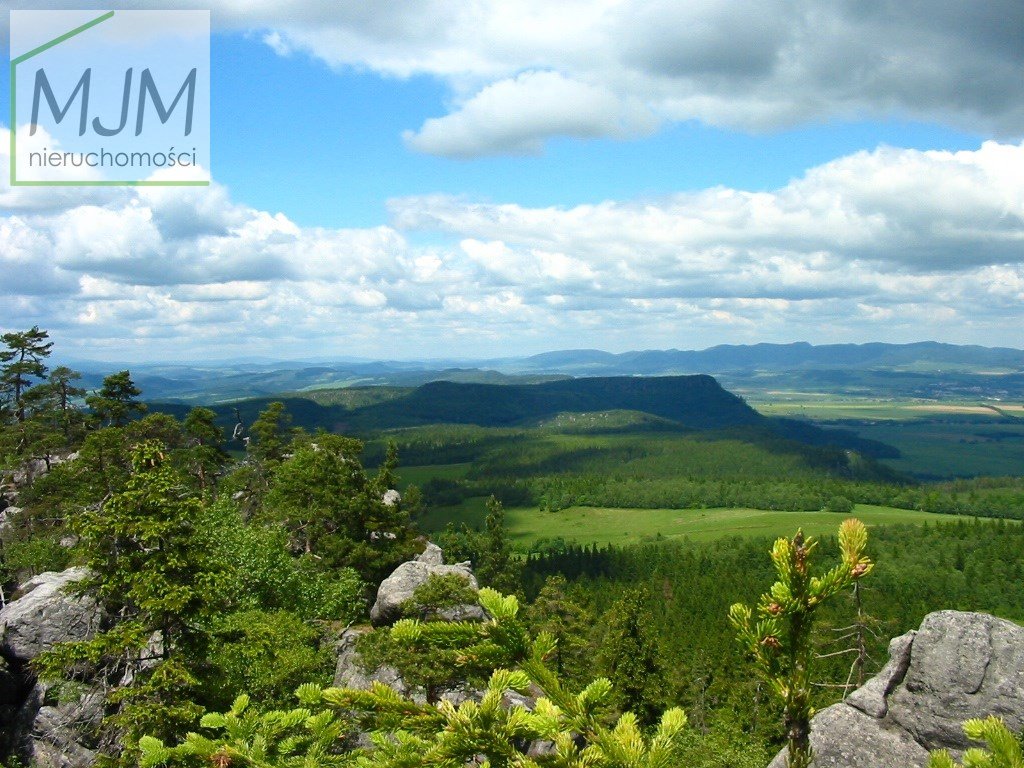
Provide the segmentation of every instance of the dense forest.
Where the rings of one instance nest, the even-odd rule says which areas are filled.
[[[1024,484],[1019,477],[988,477],[924,483],[896,472],[876,460],[849,449],[809,444],[756,428],[681,432],[669,424],[633,413],[605,412],[549,421],[534,428],[505,429],[450,425],[391,431],[367,444],[367,461],[379,462],[389,442],[397,445],[405,463],[430,466],[466,463],[468,468],[457,477],[438,475],[421,484],[425,499],[432,505],[454,505],[473,497],[495,495],[511,506],[534,505],[550,511],[578,505],[600,507],[681,509],[743,506],[776,510],[815,510],[843,501],[950,514],[1020,519],[1024,512]]]
[[[995,480],[923,487],[847,450],[810,445],[767,432],[683,432],[652,417],[643,433],[559,427],[531,435],[512,429],[437,427],[380,436],[370,445],[332,432],[295,428],[283,403],[272,402],[228,439],[211,409],[196,407],[184,414],[148,413],[129,371],[114,372],[91,394],[78,386],[76,371],[47,365],[52,350],[45,330],[3,335],[0,452],[8,484],[0,538],[0,580],[5,601],[18,599],[18,586],[35,574],[83,565],[89,574],[76,587],[99,607],[102,622],[94,637],[56,645],[32,662],[53,701],[99,687],[105,692],[104,717],[94,744],[109,765],[393,766],[456,765],[483,754],[491,765],[763,767],[780,746],[789,744],[791,766],[806,766],[806,722],[813,708],[835,701],[879,669],[889,638],[916,626],[928,611],[963,607],[1024,621],[1024,528],[1012,521],[964,518],[953,524],[873,528],[836,516],[837,537],[814,544],[799,534],[779,541],[734,537],[707,543],[680,541],[603,548],[557,543],[522,558],[508,544],[502,498],[518,493],[549,508],[570,504],[713,506],[738,503],[816,510],[840,498],[994,517],[1022,517],[1020,481]],[[332,688],[339,634],[366,624],[378,583],[426,546],[418,521],[441,494],[494,493],[480,526],[451,526],[434,537],[449,562],[470,561],[481,590],[466,593],[467,584],[433,581],[417,592],[400,622],[367,632],[358,645],[368,666],[391,664],[426,693],[419,701],[378,686],[365,692]],[[463,481],[397,491],[400,460],[443,464],[473,456],[473,470]],[[490,618],[483,622],[435,620],[443,608],[479,600]],[[440,694],[461,685],[480,692],[480,697],[454,705]],[[527,758],[522,744],[550,742],[548,752]],[[534,697],[532,708],[506,702],[509,691]],[[14,744],[0,744],[12,761]]]

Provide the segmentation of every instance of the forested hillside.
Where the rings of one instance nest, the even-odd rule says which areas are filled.
[[[852,450],[791,439],[708,377],[569,380],[519,386],[432,384],[409,393],[358,394],[345,410],[364,419],[435,423],[372,432],[370,444],[330,431],[297,428],[285,402],[271,402],[249,421],[242,410],[229,436],[211,409],[194,407],[180,417],[149,411],[128,369],[111,374],[90,394],[73,370],[48,364],[52,349],[45,330],[4,335],[0,573],[0,700],[0,750],[7,760],[39,761],[56,744],[75,765],[331,765],[412,768],[488,754],[494,766],[550,741],[536,765],[761,767],[783,743],[800,756],[811,711],[836,700],[879,669],[888,638],[912,628],[931,610],[963,607],[1023,620],[1024,528],[1015,521],[973,519],[978,513],[1019,518],[1020,481],[1008,477],[940,486],[917,483]],[[816,545],[801,533],[775,541],[754,536],[589,545],[585,531],[517,546],[503,501],[538,527],[559,509],[609,504],[628,520],[629,508],[746,505],[829,514],[841,535]],[[843,518],[857,504],[880,501],[915,508],[925,525],[868,528]],[[380,596],[411,573],[421,577],[383,612]],[[363,688],[330,687],[338,678],[365,681]],[[799,698],[776,696],[780,685],[795,685]],[[789,650],[812,661],[793,667]],[[434,524],[446,509],[450,525]]]

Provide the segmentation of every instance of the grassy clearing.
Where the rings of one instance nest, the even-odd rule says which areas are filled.
[[[688,537],[693,540],[706,541],[732,535],[774,537],[793,534],[798,527],[811,535],[832,535],[844,515],[817,511],[788,512],[735,508],[676,510],[672,509],[634,509],[574,507],[557,512],[542,512],[536,508],[512,508],[507,510],[506,519],[510,538],[517,550],[526,551],[540,539],[559,539],[580,544],[629,544],[652,540]],[[853,513],[870,527],[897,524],[912,524],[952,522],[961,518],[879,506],[857,505]],[[483,498],[472,498],[460,506],[431,510],[421,524],[428,532],[442,529],[448,522],[465,523],[473,527],[481,525],[485,512]]]

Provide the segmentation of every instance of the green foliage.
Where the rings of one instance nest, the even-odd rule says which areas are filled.
[[[661,655],[650,626],[649,613],[644,604],[644,595],[638,590],[630,590],[612,606],[601,622],[607,629],[601,651],[603,666],[608,672],[614,688],[614,701],[621,711],[633,711],[643,725],[647,726],[653,723],[664,706],[663,682],[664,674],[659,659]]]
[[[119,427],[105,427],[88,433],[78,450],[77,459],[52,466],[50,471],[38,478],[29,486],[20,490],[18,504],[26,509],[11,525],[4,537],[11,546],[10,555],[17,560],[19,547],[32,546],[33,539],[44,539],[55,543],[73,534],[68,521],[78,518],[83,509],[94,509],[103,503],[105,499],[124,490],[131,474],[131,456],[134,448],[149,440],[153,440],[166,447],[164,461],[173,471],[181,470],[180,478],[183,488],[188,490],[199,489],[201,485],[190,476],[189,451],[181,423],[164,414],[152,414]],[[61,569],[68,561],[69,553],[46,562],[35,560],[45,570]],[[51,554],[60,555],[55,548],[50,547]]]
[[[403,619],[392,627],[375,631],[361,637],[356,647],[367,670],[386,665],[394,667],[408,686],[421,690],[429,703],[437,703],[445,691],[469,685],[481,685],[495,668],[515,663],[527,643],[525,631],[516,623],[499,628],[504,634],[496,638],[491,636],[492,625],[475,622],[447,622],[425,623],[412,619]]]
[[[275,401],[268,404],[266,408],[261,412],[250,428],[251,438],[249,445],[249,451],[253,457],[259,461],[268,462],[277,462],[284,458],[287,446],[294,434],[291,428],[291,418],[282,402]]]
[[[385,505],[381,488],[367,476],[359,460],[362,445],[359,441],[321,432],[292,446],[292,453],[274,470],[269,492],[264,502],[262,519],[281,525],[288,532],[292,550],[312,556],[326,568],[352,567],[371,580],[379,580],[415,550],[414,535],[407,516],[399,505]]]
[[[635,427],[618,432],[578,432],[557,424],[533,429],[489,428],[443,425],[388,432],[388,439],[397,443],[407,466],[402,477],[421,486],[431,507],[465,505],[466,500],[495,494],[509,507],[534,507],[554,511],[578,506],[638,509],[745,508],[794,511],[822,510],[833,497],[843,497],[854,503],[951,514],[1019,518],[1024,516],[1024,480],[1018,477],[983,478],[936,484],[918,484],[865,457],[835,449],[786,441],[752,428],[713,432],[647,431]],[[961,438],[979,439],[970,424],[931,426],[953,441],[944,463],[954,464],[962,454]],[[1008,449],[1010,439],[1019,441],[1020,426],[1000,425],[1007,432],[988,439],[994,451]],[[432,507],[425,522],[432,529],[442,529],[446,521]],[[1019,465],[1007,459],[1000,463],[1003,473],[1016,475]],[[886,428],[894,435],[911,430],[911,425]],[[370,444],[370,454],[381,454],[384,448],[379,442]]]
[[[223,447],[224,441],[223,432],[214,422],[216,414],[211,409],[196,407],[189,412],[182,426],[182,430],[187,441],[182,458],[188,469],[189,474],[196,478],[201,490],[205,490],[208,486],[212,485],[217,473],[227,462],[228,456]]]
[[[756,669],[783,703],[788,745],[788,768],[806,768],[811,764],[810,721],[813,711],[811,702],[812,630],[815,613],[822,604],[870,572],[873,564],[864,554],[867,541],[867,530],[859,520],[848,519],[839,528],[841,563],[819,576],[811,575],[810,559],[817,543],[812,539],[805,540],[801,531],[792,539],[778,538],[770,554],[778,577],[758,603],[756,624],[752,609],[738,602],[730,608],[730,619],[736,629],[739,642],[754,661]]]
[[[83,378],[81,374],[65,366],[59,366],[51,371],[48,379],[49,395],[54,400],[56,415],[59,421],[60,428],[67,444],[77,444],[83,436],[85,421],[83,414],[75,407],[74,401],[86,395],[86,389],[77,386],[73,383]]]
[[[25,510],[8,520],[0,550],[0,585],[17,582],[46,571],[62,570],[70,564],[72,554],[70,548],[61,544],[65,534],[60,527],[46,525],[36,520],[30,511]]]
[[[829,512],[843,514],[848,514],[852,512],[854,508],[854,503],[844,496],[833,496],[828,499],[823,509],[824,511]]]
[[[430,574],[426,582],[416,588],[411,599],[404,602],[401,607],[402,615],[408,618],[428,619],[435,616],[441,610],[456,606],[477,603],[477,591],[471,587],[467,580],[457,573],[439,574]]]
[[[26,420],[26,407],[24,396],[35,381],[44,379],[47,368],[43,361],[50,355],[53,344],[46,341],[49,332],[40,330],[38,326],[33,326],[29,331],[4,333],[0,339],[5,348],[0,350],[0,412],[7,414],[20,423]]]
[[[107,703],[114,709],[104,723],[124,749],[145,732],[176,736],[195,721],[203,709],[195,703],[198,681],[194,673],[206,639],[200,628],[216,607],[208,601],[220,572],[220,565],[210,558],[205,533],[197,524],[201,517],[201,503],[183,491],[180,477],[166,460],[165,448],[149,440],[132,451],[132,471],[123,489],[96,509],[80,514],[73,525],[81,538],[80,555],[91,574],[80,587],[95,596],[107,617],[117,617],[117,623],[89,640],[61,643],[33,662],[44,678],[53,679],[87,674],[114,686]],[[130,748],[118,759],[123,763],[130,762],[134,754]]]
[[[907,489],[898,476],[876,463],[847,451],[785,440],[764,429],[748,427],[711,432],[658,431],[636,428],[619,431],[581,433],[558,426],[513,430],[492,428],[438,426],[404,430],[387,436],[397,441],[406,463],[448,465],[454,462],[473,462],[458,476],[450,476],[442,465],[437,475],[417,475],[429,502],[441,505],[457,504],[472,496],[499,495],[508,506],[535,506],[553,511],[579,505],[603,507],[655,508],[746,507],[785,510],[820,510],[831,496],[843,495],[859,503],[887,504]]]
[[[356,571],[348,568],[326,571],[308,557],[295,557],[290,554],[287,534],[282,528],[245,522],[240,512],[232,502],[222,498],[206,507],[205,517],[209,532],[208,548],[212,559],[222,564],[223,571],[216,584],[218,599],[238,611],[286,611],[297,615],[306,621],[327,621],[345,625],[364,615],[366,611],[365,585]]]
[[[408,620],[395,626],[399,642],[416,643],[431,635],[440,643],[462,642],[464,663],[477,664],[483,651],[492,659],[519,660],[516,669],[498,668],[491,673],[479,700],[469,699],[456,706],[449,702],[419,704],[378,683],[368,692],[303,685],[297,692],[302,708],[259,715],[246,713],[248,700],[242,697],[227,715],[206,715],[202,724],[211,735],[189,734],[182,743],[171,747],[151,737],[140,742],[144,768],[166,765],[228,764],[234,760],[256,766],[357,765],[366,768],[458,768],[481,757],[485,766],[585,768],[673,768],[678,765],[686,719],[681,709],[668,710],[650,735],[644,735],[634,715],[625,712],[611,727],[606,722],[612,688],[609,680],[597,679],[577,695],[566,691],[544,661],[553,651],[553,640],[545,634],[530,638],[518,621],[518,601],[487,589],[481,591],[481,601],[494,619],[478,625],[422,624]],[[353,717],[360,727],[373,731],[373,748],[338,754],[347,728],[345,717]],[[527,758],[518,745],[540,740],[552,742],[551,754]],[[526,694],[538,688],[543,693],[531,710],[518,703],[508,703],[509,694]]]
[[[82,439],[85,420],[72,402],[85,392],[74,384],[82,375],[64,366],[59,366],[49,373],[44,361],[51,355],[52,343],[46,341],[48,333],[34,326],[30,331],[6,333],[0,339],[4,345],[0,350],[0,465],[14,466],[28,459],[41,459],[49,466],[53,455],[70,452]]]
[[[101,388],[96,394],[86,397],[86,402],[99,422],[107,426],[122,426],[132,414],[143,414],[147,407],[136,399],[141,393],[132,380],[128,369],[105,377]]]
[[[457,528],[452,524],[440,535],[436,537],[437,542],[448,554],[449,558],[459,561],[468,560],[473,563],[476,576],[481,584],[511,592],[518,586],[520,577],[518,561],[513,558],[506,528],[506,513],[501,502],[493,496],[486,501],[486,513],[483,532],[474,530],[464,524]]]
[[[966,750],[961,763],[955,762],[946,750],[931,753],[929,768],[1001,768],[1024,768],[1024,753],[1019,739],[1011,732],[1000,718],[991,715],[985,719],[972,719],[963,723],[964,733],[973,741],[984,743],[988,749],[974,748]]]
[[[764,768],[771,760],[773,751],[750,734],[739,729],[733,721],[719,721],[704,731],[688,729],[683,736],[679,765],[688,768]]]
[[[674,540],[623,546],[554,546],[542,555],[534,553],[525,564],[523,590],[527,598],[538,595],[546,580],[556,573],[565,576],[567,594],[591,616],[602,616],[630,589],[639,588],[653,597],[647,604],[648,620],[663,654],[667,702],[684,708],[697,730],[712,732],[724,727],[753,748],[768,741],[773,755],[781,737],[781,708],[766,684],[756,678],[742,659],[727,614],[732,602],[754,603],[776,578],[771,561],[765,555],[773,540],[733,536],[709,541]],[[917,627],[928,612],[943,609],[985,611],[1024,624],[1024,527],[1008,522],[947,518],[943,524],[871,526],[871,558],[877,562],[868,579],[859,583],[869,612],[881,622],[877,637],[867,634],[868,677],[886,660],[888,639]],[[840,598],[822,605],[814,623],[822,628],[850,626],[853,607],[849,589]],[[814,683],[845,682],[849,673],[849,655],[814,661]],[[816,687],[812,704],[817,711],[838,701],[841,690]],[[835,536],[824,536],[815,554],[825,563],[839,555]],[[591,670],[585,666],[581,674],[565,666],[564,677],[576,689],[586,683]],[[823,646],[823,633],[815,632],[817,653],[836,649]],[[588,626],[601,627],[596,618]]]
[[[505,512],[502,503],[496,498],[492,496],[487,503],[483,543],[476,565],[476,571],[481,584],[505,591],[512,591],[518,582],[516,565],[511,556],[511,549],[508,542],[505,524]]]
[[[213,738],[191,731],[183,743],[175,747],[168,747],[158,738],[146,736],[139,741],[139,768],[154,768],[165,765],[226,767],[232,765],[247,765],[256,768],[327,768],[352,765],[352,756],[343,751],[344,723],[327,710],[314,714],[308,709],[277,710],[261,713],[250,708],[250,698],[243,694],[238,697],[226,714],[210,713],[204,716],[200,724],[203,729],[214,734]]]
[[[203,674],[206,689],[204,695],[207,706],[218,709],[229,706],[237,691],[245,691],[259,702],[261,709],[276,709],[291,703],[291,692],[300,684],[306,682],[325,684],[333,677],[334,668],[333,641],[320,630],[294,614],[281,610],[274,611],[244,610],[216,619],[211,628],[211,637],[206,655],[207,668]]]
[[[596,651],[588,638],[595,623],[594,616],[569,595],[567,580],[558,574],[547,579],[536,598],[526,609],[526,619],[531,631],[537,634],[543,632],[553,637],[556,642],[555,651],[551,660],[556,671],[566,685],[571,688],[589,678],[593,668],[593,658]]]

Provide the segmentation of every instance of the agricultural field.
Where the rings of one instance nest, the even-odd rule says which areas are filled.
[[[803,419],[820,426],[840,428],[854,431],[860,437],[885,443],[899,450],[901,457],[885,459],[884,463],[896,470],[926,480],[935,480],[982,476],[1018,476],[1024,474],[1024,405],[999,401],[978,402],[967,401],[878,400],[820,395],[796,392],[770,392],[748,398],[748,402],[764,415]]]
[[[818,422],[855,421],[868,420],[905,421],[963,416],[977,417],[982,422],[1016,417],[1024,420],[1024,405],[998,402],[984,403],[973,401],[882,400],[871,398],[842,397],[825,394],[779,391],[746,395],[747,402],[764,415],[803,418]]]

